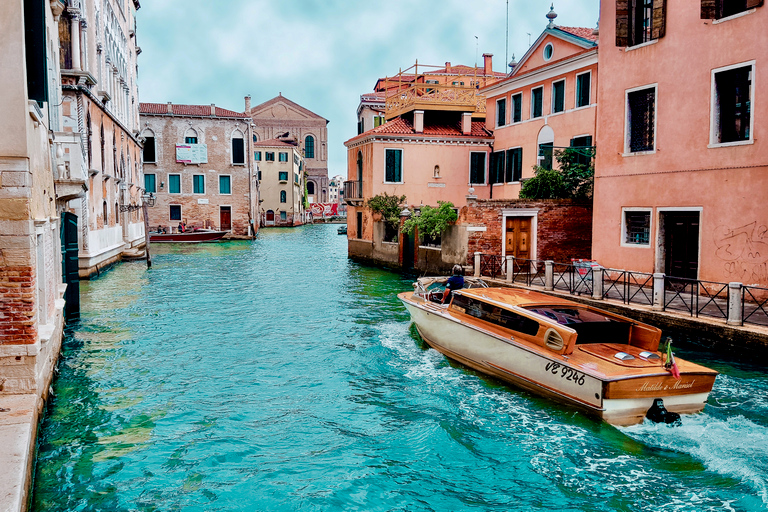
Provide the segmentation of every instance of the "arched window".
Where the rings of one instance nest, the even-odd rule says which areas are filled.
[[[235,130],[232,135],[232,163],[236,165],[240,165],[245,164],[245,158],[244,143],[243,134],[239,130]]]
[[[253,136],[253,143],[258,142],[258,138],[257,134],[254,133]]]
[[[357,173],[358,189],[359,187],[358,193],[358,197],[362,197],[363,175],[363,163],[362,152],[358,150],[357,161]]]
[[[305,149],[304,154],[305,158],[315,158],[315,138],[311,135],[307,135],[305,138]]]
[[[282,203],[286,203],[287,199],[286,191],[280,191],[280,202]]]
[[[115,225],[119,225],[120,224],[119,213],[119,206],[117,202],[115,204],[114,214],[115,220]]]
[[[109,221],[108,214],[107,202],[103,200],[103,220],[105,228],[107,226]]]
[[[185,133],[185,143],[188,144],[197,144],[198,142],[198,136],[197,132],[193,128],[189,128]]]
[[[153,131],[149,129],[147,129],[143,132],[142,136],[144,139],[142,154],[142,161],[145,163],[156,163],[156,148],[155,135]]]
[[[307,190],[308,194],[314,195],[315,191],[315,186],[314,182],[310,181],[308,181],[307,184]]]

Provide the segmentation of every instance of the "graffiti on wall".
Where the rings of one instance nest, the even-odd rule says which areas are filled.
[[[714,255],[723,262],[726,274],[730,279],[747,284],[768,284],[768,227],[760,225],[756,221],[736,228],[732,228],[722,225],[715,230],[714,241],[717,248]]]
[[[311,203],[311,212],[314,217],[330,217],[338,215],[338,203]]]

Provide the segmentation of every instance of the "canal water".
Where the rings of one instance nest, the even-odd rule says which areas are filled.
[[[82,319],[67,334],[56,380],[39,437],[32,509],[92,511],[295,511],[471,511],[548,509],[560,511],[735,511],[768,509],[768,379],[763,369],[718,358],[692,348],[677,353],[722,371],[704,413],[685,418],[683,427],[644,424],[627,428],[611,427],[451,363],[420,341],[395,293],[410,289],[411,280],[385,270],[358,265],[346,259],[346,239],[330,225],[263,230],[256,241],[157,248],[149,271],[143,262],[123,263],[96,280],[82,284]]]

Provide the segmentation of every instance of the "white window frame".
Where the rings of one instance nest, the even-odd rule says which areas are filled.
[[[497,128],[506,126],[509,123],[507,122],[508,116],[507,114],[508,110],[508,105],[507,98],[505,95],[504,97],[498,98],[495,103],[495,107],[496,109],[495,113],[496,121],[496,126]],[[498,115],[499,109],[499,102],[505,102],[505,108],[504,119],[502,123],[499,123]]]
[[[575,77],[574,105],[574,110],[586,108],[590,107],[592,104],[592,83],[591,70],[585,72],[576,74]],[[586,105],[578,106],[579,94],[579,75],[590,75],[589,81],[590,83],[589,100]]]
[[[472,186],[477,185],[487,185],[488,183],[489,172],[490,158],[490,153],[486,151],[470,151],[468,157],[468,178],[467,182]],[[472,161],[472,157],[470,156],[474,153],[480,153],[485,154],[485,159],[483,175],[484,179],[483,183],[476,183],[471,181]]]
[[[183,190],[182,175],[178,173],[170,173],[167,175],[168,185],[168,194],[173,195],[181,195],[183,192]],[[170,177],[172,176],[178,176],[179,178],[179,192],[170,192]]]
[[[508,168],[509,163],[506,152],[510,150],[518,149],[523,150],[523,146],[513,146],[515,147],[510,147],[506,149],[505,150],[505,171],[507,166]],[[512,184],[518,184],[522,182],[520,181],[511,181],[507,182],[505,181],[505,183]],[[520,176],[521,174],[521,179],[522,181],[523,168],[522,157],[521,159],[521,171]],[[506,171],[505,173],[505,178],[506,180]]]
[[[627,157],[651,154],[655,154],[657,149],[658,135],[657,127],[658,125],[658,104],[659,100],[658,93],[658,83],[653,83],[625,90],[625,95],[624,104],[625,108],[624,139],[624,152],[622,156]],[[654,122],[653,127],[654,141],[652,150],[633,152],[630,151],[630,133],[629,129],[631,120],[629,110],[628,97],[629,93],[654,88]]]
[[[715,148],[754,144],[754,120],[756,111],[754,107],[756,70],[756,60],[743,62],[711,70],[710,115],[710,139],[707,148]],[[715,74],[739,68],[747,67],[751,67],[750,107],[750,124],[749,128],[750,138],[742,141],[735,141],[722,143],[717,141],[719,122],[719,111],[717,110]]]
[[[653,244],[654,235],[654,215],[652,207],[622,207],[621,218],[621,232],[620,247],[638,248],[645,248],[643,249],[651,248]],[[648,244],[635,244],[626,242],[627,227],[626,222],[626,212],[649,212],[649,229]]]
[[[177,221],[181,222],[182,219],[183,221],[183,206],[184,205],[172,203],[168,205],[169,209],[168,211],[169,215],[168,220],[171,221]],[[180,215],[180,219],[173,219],[172,220],[170,211],[172,206],[178,206],[179,208]]]
[[[530,106],[529,119],[537,119],[545,117],[543,111],[543,95],[544,87],[545,86],[541,85],[536,87],[532,87],[530,90]],[[542,101],[541,115],[534,118],[534,95],[533,91],[537,89],[541,89]]]
[[[561,114],[566,112],[566,88],[567,84],[565,78],[557,80],[551,82],[551,115]],[[555,84],[560,83],[561,81],[563,84],[563,110],[556,112],[554,111],[555,105]]]
[[[206,195],[205,189],[206,190],[207,189],[207,185],[205,181],[205,174],[193,174],[193,178],[192,189],[193,195]],[[203,186],[204,192],[200,193],[199,192],[195,192],[195,177],[198,176],[202,176],[203,180]]]
[[[404,184],[404,171],[403,152],[403,148],[385,147],[384,150],[384,154],[383,179],[383,183],[388,184]],[[400,151],[400,181],[386,181],[386,158],[387,150]]]
[[[545,45],[545,46],[542,51],[542,56],[545,62],[549,62],[554,56],[554,45],[550,42]],[[551,48],[551,54],[548,58],[546,54],[547,52],[547,48]]]
[[[231,174],[219,174],[218,177],[218,194],[221,195],[226,195],[231,196],[232,194],[232,182],[233,182]],[[224,177],[229,177],[230,191],[229,193],[222,193],[221,190],[221,178]]]
[[[517,93],[510,95],[510,104],[509,102],[510,110],[510,124],[518,124],[523,122],[523,114],[522,110],[523,102],[523,95],[522,91]],[[520,96],[520,121],[514,121],[514,111],[513,102],[514,104],[513,98],[516,96]]]

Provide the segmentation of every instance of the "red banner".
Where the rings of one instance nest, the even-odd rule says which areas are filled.
[[[338,215],[338,203],[311,203],[311,212],[314,217],[330,217]]]

